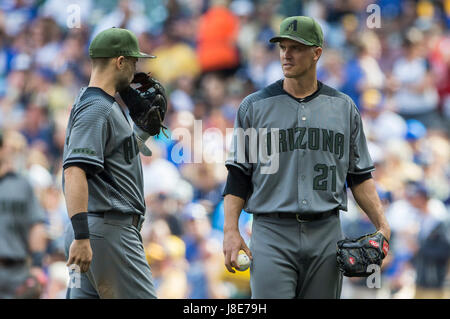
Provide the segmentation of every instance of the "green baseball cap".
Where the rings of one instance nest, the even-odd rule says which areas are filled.
[[[95,58],[116,57],[120,56],[142,58],[155,58],[155,56],[140,52],[137,38],[134,33],[126,29],[112,27],[101,32],[93,39],[89,47],[89,54],[91,58]]]
[[[280,34],[270,39],[270,43],[278,42],[284,39],[290,39],[301,43],[310,46],[316,46],[323,47],[323,34],[322,30],[320,26],[313,18],[305,16],[292,16],[294,17],[289,17],[283,20],[280,25]]]

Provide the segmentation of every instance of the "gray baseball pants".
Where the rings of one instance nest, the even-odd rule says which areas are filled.
[[[253,299],[292,299],[296,298],[315,299],[340,299],[342,283],[342,276],[337,267],[336,256],[336,242],[343,238],[338,214],[332,215],[324,219],[312,221],[299,222],[294,218],[282,218],[260,214],[254,214],[250,247],[253,259],[250,269],[250,283]]]
[[[151,271],[146,259],[140,232],[132,223],[132,216],[117,212],[106,212],[103,217],[88,215],[88,219],[90,235],[90,242],[93,253],[91,265],[86,273],[72,273],[67,295],[67,299],[142,299],[157,298],[153,283]],[[66,259],[68,259],[70,245],[74,239],[73,230],[70,223],[66,229],[65,246]]]

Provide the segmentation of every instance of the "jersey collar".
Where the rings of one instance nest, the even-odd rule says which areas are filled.
[[[319,95],[320,92],[323,86],[322,82],[318,81],[317,80],[318,87],[316,91],[310,95],[306,97],[302,98],[298,98],[285,91],[283,87],[283,80],[282,78],[279,82],[280,88],[284,94],[288,94],[287,95],[295,100],[300,103],[305,103],[310,101]]]
[[[102,89],[98,87],[93,87],[91,86],[86,88],[86,91],[89,90],[93,92],[96,92],[102,95],[106,98],[112,103],[115,102],[115,98],[109,94],[107,93]]]

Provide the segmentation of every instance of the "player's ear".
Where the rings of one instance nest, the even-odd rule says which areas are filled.
[[[314,56],[314,60],[317,62],[320,58],[323,51],[324,50],[320,47],[315,47],[313,48]]]
[[[125,58],[124,56],[121,56],[117,57],[115,61],[116,67],[120,70],[122,70],[124,68],[125,64],[126,60],[125,62]]]

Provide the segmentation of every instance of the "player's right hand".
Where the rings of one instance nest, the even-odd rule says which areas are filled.
[[[237,261],[237,258],[240,250],[242,250],[247,254],[250,259],[252,259],[252,256],[250,250],[243,239],[238,230],[225,230],[224,232],[223,247],[223,251],[225,259],[225,265],[228,271],[232,273],[236,273],[233,267],[239,269]]]
[[[82,239],[78,240],[74,240],[71,245],[69,251],[69,257],[68,261],[66,265],[69,266],[73,264],[79,266],[81,272],[87,272],[91,263],[93,254],[91,248],[89,239]]]

